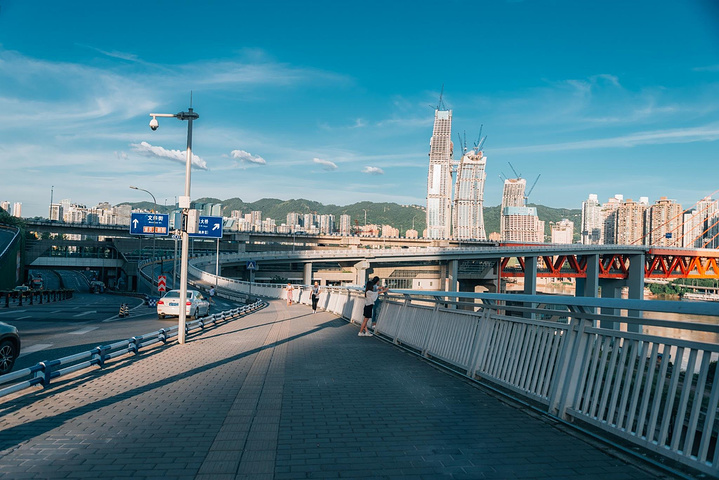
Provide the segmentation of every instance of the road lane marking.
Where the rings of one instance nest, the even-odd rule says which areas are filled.
[[[91,314],[97,313],[97,311],[93,311],[95,310],[91,311],[87,311],[73,316],[74,317],[79,317]]]
[[[52,346],[54,344],[36,344],[22,349],[19,355],[18,354],[18,358],[23,356],[29,354],[44,350]]]
[[[28,316],[19,317],[12,319],[16,321],[25,319],[30,318],[32,318],[32,315],[26,315]]]
[[[28,310],[8,310],[10,311],[0,312],[0,315],[4,315],[14,313],[23,313],[27,311]]]
[[[69,334],[78,335],[82,335],[97,329],[100,327],[87,327],[76,331],[70,332],[69,333]]]

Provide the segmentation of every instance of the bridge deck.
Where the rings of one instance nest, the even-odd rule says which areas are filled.
[[[203,479],[386,478],[605,478],[620,479],[661,478],[658,474],[632,465],[546,419],[512,405],[379,339],[357,337],[358,328],[326,312],[313,315],[307,307],[274,300],[267,309],[192,337],[186,345],[154,350],[40,391],[0,403],[0,475],[9,478],[195,478]]]

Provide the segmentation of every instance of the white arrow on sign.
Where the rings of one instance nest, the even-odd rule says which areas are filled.
[[[134,225],[132,226],[135,228],[137,228],[137,224],[140,222],[136,219],[134,219],[133,222]]]
[[[216,230],[220,228],[220,225],[216,223],[213,227],[212,230]]]

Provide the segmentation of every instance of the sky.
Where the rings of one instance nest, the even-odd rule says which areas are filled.
[[[618,193],[636,200],[645,195],[652,203],[664,195],[690,208],[696,201],[719,190],[719,2],[709,0],[665,1],[488,0],[400,1],[248,1],[126,0],[122,2],[0,0],[0,201],[22,202],[23,217],[47,216],[50,202],[65,199],[91,207],[101,202],[152,201],[148,193],[128,188],[132,185],[152,192],[159,204],[171,204],[184,193],[187,122],[160,117],[158,131],[149,129],[150,113],[178,113],[192,106],[200,117],[193,124],[193,161],[191,198],[306,199],[339,206],[364,201],[425,205],[429,147],[435,108],[441,100],[452,112],[456,160],[465,138],[471,148],[481,127],[487,164],[485,206],[500,205],[503,179],[520,174],[531,185],[539,177],[528,201],[555,207],[578,208],[591,192],[604,201]]]

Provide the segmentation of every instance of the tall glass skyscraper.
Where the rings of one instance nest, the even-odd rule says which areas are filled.
[[[436,109],[433,133],[430,143],[430,156],[427,190],[427,208],[426,212],[427,238],[450,238],[452,193],[451,162],[452,153],[451,126],[452,111]]]
[[[483,193],[486,176],[486,158],[481,150],[471,150],[462,156],[457,172],[455,184],[455,191],[453,216],[454,238],[461,240],[466,239],[486,240],[486,235],[483,217]]]

